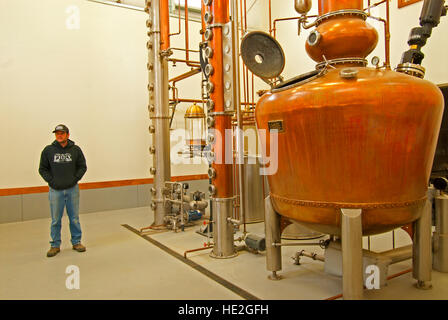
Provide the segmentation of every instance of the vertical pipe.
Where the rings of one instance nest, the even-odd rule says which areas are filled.
[[[204,33],[206,29],[206,25],[204,19],[204,15],[206,11],[205,5],[203,0],[202,2],[201,0],[201,32],[200,32],[202,36],[202,41],[205,42]]]
[[[390,70],[390,36],[390,5],[389,0],[387,0],[386,3],[386,22],[384,28],[385,26],[385,55],[386,55],[385,59],[386,59],[385,63],[385,67]]]
[[[362,246],[362,209],[341,209],[341,231],[343,275],[343,296],[345,300],[358,300],[363,298],[363,269]]]
[[[210,6],[212,16],[212,20],[209,26],[211,33],[209,40],[209,45],[213,51],[213,56],[208,60],[214,71],[210,76],[209,80],[214,89],[210,91],[210,98],[214,103],[214,129],[220,138],[215,140],[213,151],[215,155],[215,160],[212,165],[215,173],[211,183],[216,187],[212,197],[214,241],[214,246],[211,256],[217,258],[229,258],[236,255],[233,237],[233,225],[227,220],[232,216],[233,206],[233,178],[232,173],[233,167],[232,163],[226,163],[228,159],[233,159],[232,133],[232,128],[231,121],[232,113],[225,113],[224,97],[223,50],[224,29],[229,26],[222,26],[229,22],[229,0],[212,0]],[[229,32],[234,32],[230,28]]]
[[[269,275],[269,279],[278,281],[279,277],[276,272],[282,270],[281,252],[281,246],[274,246],[273,243],[281,243],[281,238],[280,217],[275,211],[272,205],[270,195],[265,200],[265,225],[266,247],[266,264],[267,270],[273,273]]]
[[[234,76],[233,97],[234,105],[236,109],[237,123],[236,146],[237,154],[238,178],[239,200],[240,205],[239,210],[241,221],[243,222],[244,234],[246,234],[246,223],[245,200],[245,189],[244,179],[245,175],[244,158],[244,135],[241,110],[240,85],[239,41],[238,22],[238,0],[231,0],[231,4],[233,36],[233,56]]]
[[[160,32],[161,50],[167,50],[170,46],[170,41],[169,34],[170,30],[169,25],[169,0],[161,0],[160,5]]]
[[[429,289],[432,287],[431,283],[432,261],[431,235],[432,219],[432,209],[428,200],[422,210],[423,211],[421,216],[414,224],[413,253],[413,276],[417,281],[416,286],[420,289]]]
[[[150,61],[154,65],[150,68],[149,101],[149,106],[150,116],[153,126],[153,146],[155,146],[155,151],[153,157],[153,166],[151,170],[154,176],[154,185],[155,191],[151,206],[154,211],[154,226],[159,226],[164,224],[164,218],[168,209],[163,204],[163,195],[162,191],[166,181],[170,181],[171,177],[170,162],[170,152],[169,109],[168,66],[166,57],[163,53],[161,43],[161,7],[167,6],[168,0],[153,0],[147,3],[151,5],[150,16],[152,23],[150,34],[150,40],[147,47],[150,48]],[[163,32],[169,32],[169,28]]]
[[[216,198],[229,198],[233,197],[232,164],[224,162],[228,158],[227,153],[231,151],[232,141],[228,139],[227,130],[231,130],[231,114],[224,114],[225,110],[224,105],[224,94],[223,63],[223,39],[222,28],[217,26],[213,28],[213,36],[211,40],[211,46],[214,53],[209,61],[212,66],[214,71],[209,80],[214,85],[214,89],[210,96],[215,105],[214,110],[217,114],[215,116],[215,131],[222,137],[216,141],[214,149],[217,161],[212,165],[216,172],[216,176],[213,180],[213,183],[216,187]],[[228,0],[213,0],[212,5],[213,23],[216,24],[229,23]]]
[[[269,32],[272,37],[272,9],[271,0],[269,0]]]

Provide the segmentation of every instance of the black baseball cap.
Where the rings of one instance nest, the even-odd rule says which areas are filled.
[[[60,124],[56,126],[53,132],[54,133],[58,131],[62,131],[68,133],[69,133],[69,131],[68,127],[62,124]]]

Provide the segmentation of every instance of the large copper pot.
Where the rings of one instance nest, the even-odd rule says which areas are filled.
[[[278,213],[319,232],[336,235],[340,234],[340,208],[362,208],[363,235],[382,233],[412,222],[419,218],[421,210],[424,204],[443,111],[443,97],[438,87],[427,81],[385,69],[368,68],[361,65],[338,64],[324,72],[314,72],[285,83],[262,97],[256,106],[256,120],[260,130],[280,129],[278,136],[278,169],[276,173],[268,177],[273,205]],[[270,138],[267,134],[265,139],[261,139],[265,150],[270,150]],[[353,77],[346,77],[346,70],[351,72]]]

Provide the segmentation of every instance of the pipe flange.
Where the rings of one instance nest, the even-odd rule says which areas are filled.
[[[402,63],[404,64],[399,64],[395,70],[395,71],[417,77],[423,79],[425,75],[425,68],[422,66],[417,64],[407,63]]]
[[[210,11],[206,11],[208,12],[205,12],[204,17],[204,21],[208,24],[210,24],[213,20],[213,15]]]
[[[208,128],[213,128],[214,124],[215,126],[215,121],[214,117],[210,116],[208,116],[207,119],[207,124]]]
[[[204,33],[204,36],[205,40],[210,41],[213,37],[213,31],[211,29],[207,29]]]
[[[207,64],[204,71],[207,77],[211,76],[212,74],[213,76],[214,70],[214,69],[212,65],[211,64]]]
[[[359,71],[357,70],[359,69],[351,68],[345,68],[341,70],[340,73],[339,72],[341,78],[346,79],[356,79]]]
[[[208,171],[208,175],[209,179],[214,179],[216,176],[216,170],[213,168],[209,168]]]
[[[215,186],[216,185],[209,185],[208,191],[209,191],[210,196],[214,196],[216,194],[217,190]]]
[[[341,16],[349,16],[349,15],[353,16],[357,16],[365,20],[367,19],[368,15],[367,13],[361,10],[351,9],[345,9],[343,10],[339,10],[331,12],[328,13],[318,17],[316,20],[316,24],[317,26],[324,21],[334,17]]]
[[[206,103],[207,109],[210,113],[214,108],[215,104],[213,100],[209,99],[209,101],[208,99]]]
[[[213,48],[209,47],[208,46],[205,50],[205,56],[210,59],[211,58],[213,57]]]
[[[341,64],[358,64],[363,67],[367,66],[367,60],[362,58],[342,58],[338,59],[326,60],[316,65],[316,70],[321,70],[329,66]]]

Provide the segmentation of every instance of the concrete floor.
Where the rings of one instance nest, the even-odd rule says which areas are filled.
[[[0,299],[152,299],[235,300],[243,298],[155,246],[122,226],[127,224],[136,229],[148,226],[153,218],[148,207],[85,214],[80,217],[83,233],[83,242],[87,247],[85,254],[71,250],[68,222],[64,217],[61,252],[54,258],[46,258],[48,248],[50,219],[42,219],[24,222],[0,224]],[[255,255],[242,250],[236,258],[223,260],[209,258],[210,249],[188,255],[191,260],[261,299],[324,299],[341,293],[342,279],[324,273],[323,263],[303,257],[301,266],[294,265],[291,258],[298,249],[294,247],[283,247],[283,281],[268,281],[264,254]],[[433,289],[425,291],[413,288],[414,281],[409,273],[388,281],[388,285],[380,290],[365,290],[365,299],[448,299],[448,275],[433,271]],[[206,239],[195,232],[199,227],[191,227],[180,233],[168,232],[150,235],[156,240],[182,255],[185,250],[201,247]],[[74,264],[80,268],[80,290],[70,290],[66,289],[66,267]],[[373,237],[371,243],[375,250],[388,249],[390,234]],[[389,267],[389,275],[411,268],[409,260]],[[264,228],[262,223],[248,225],[248,231],[262,234]],[[396,234],[397,246],[407,244],[405,235]],[[322,253],[322,249],[315,247],[306,247],[308,251]]]

